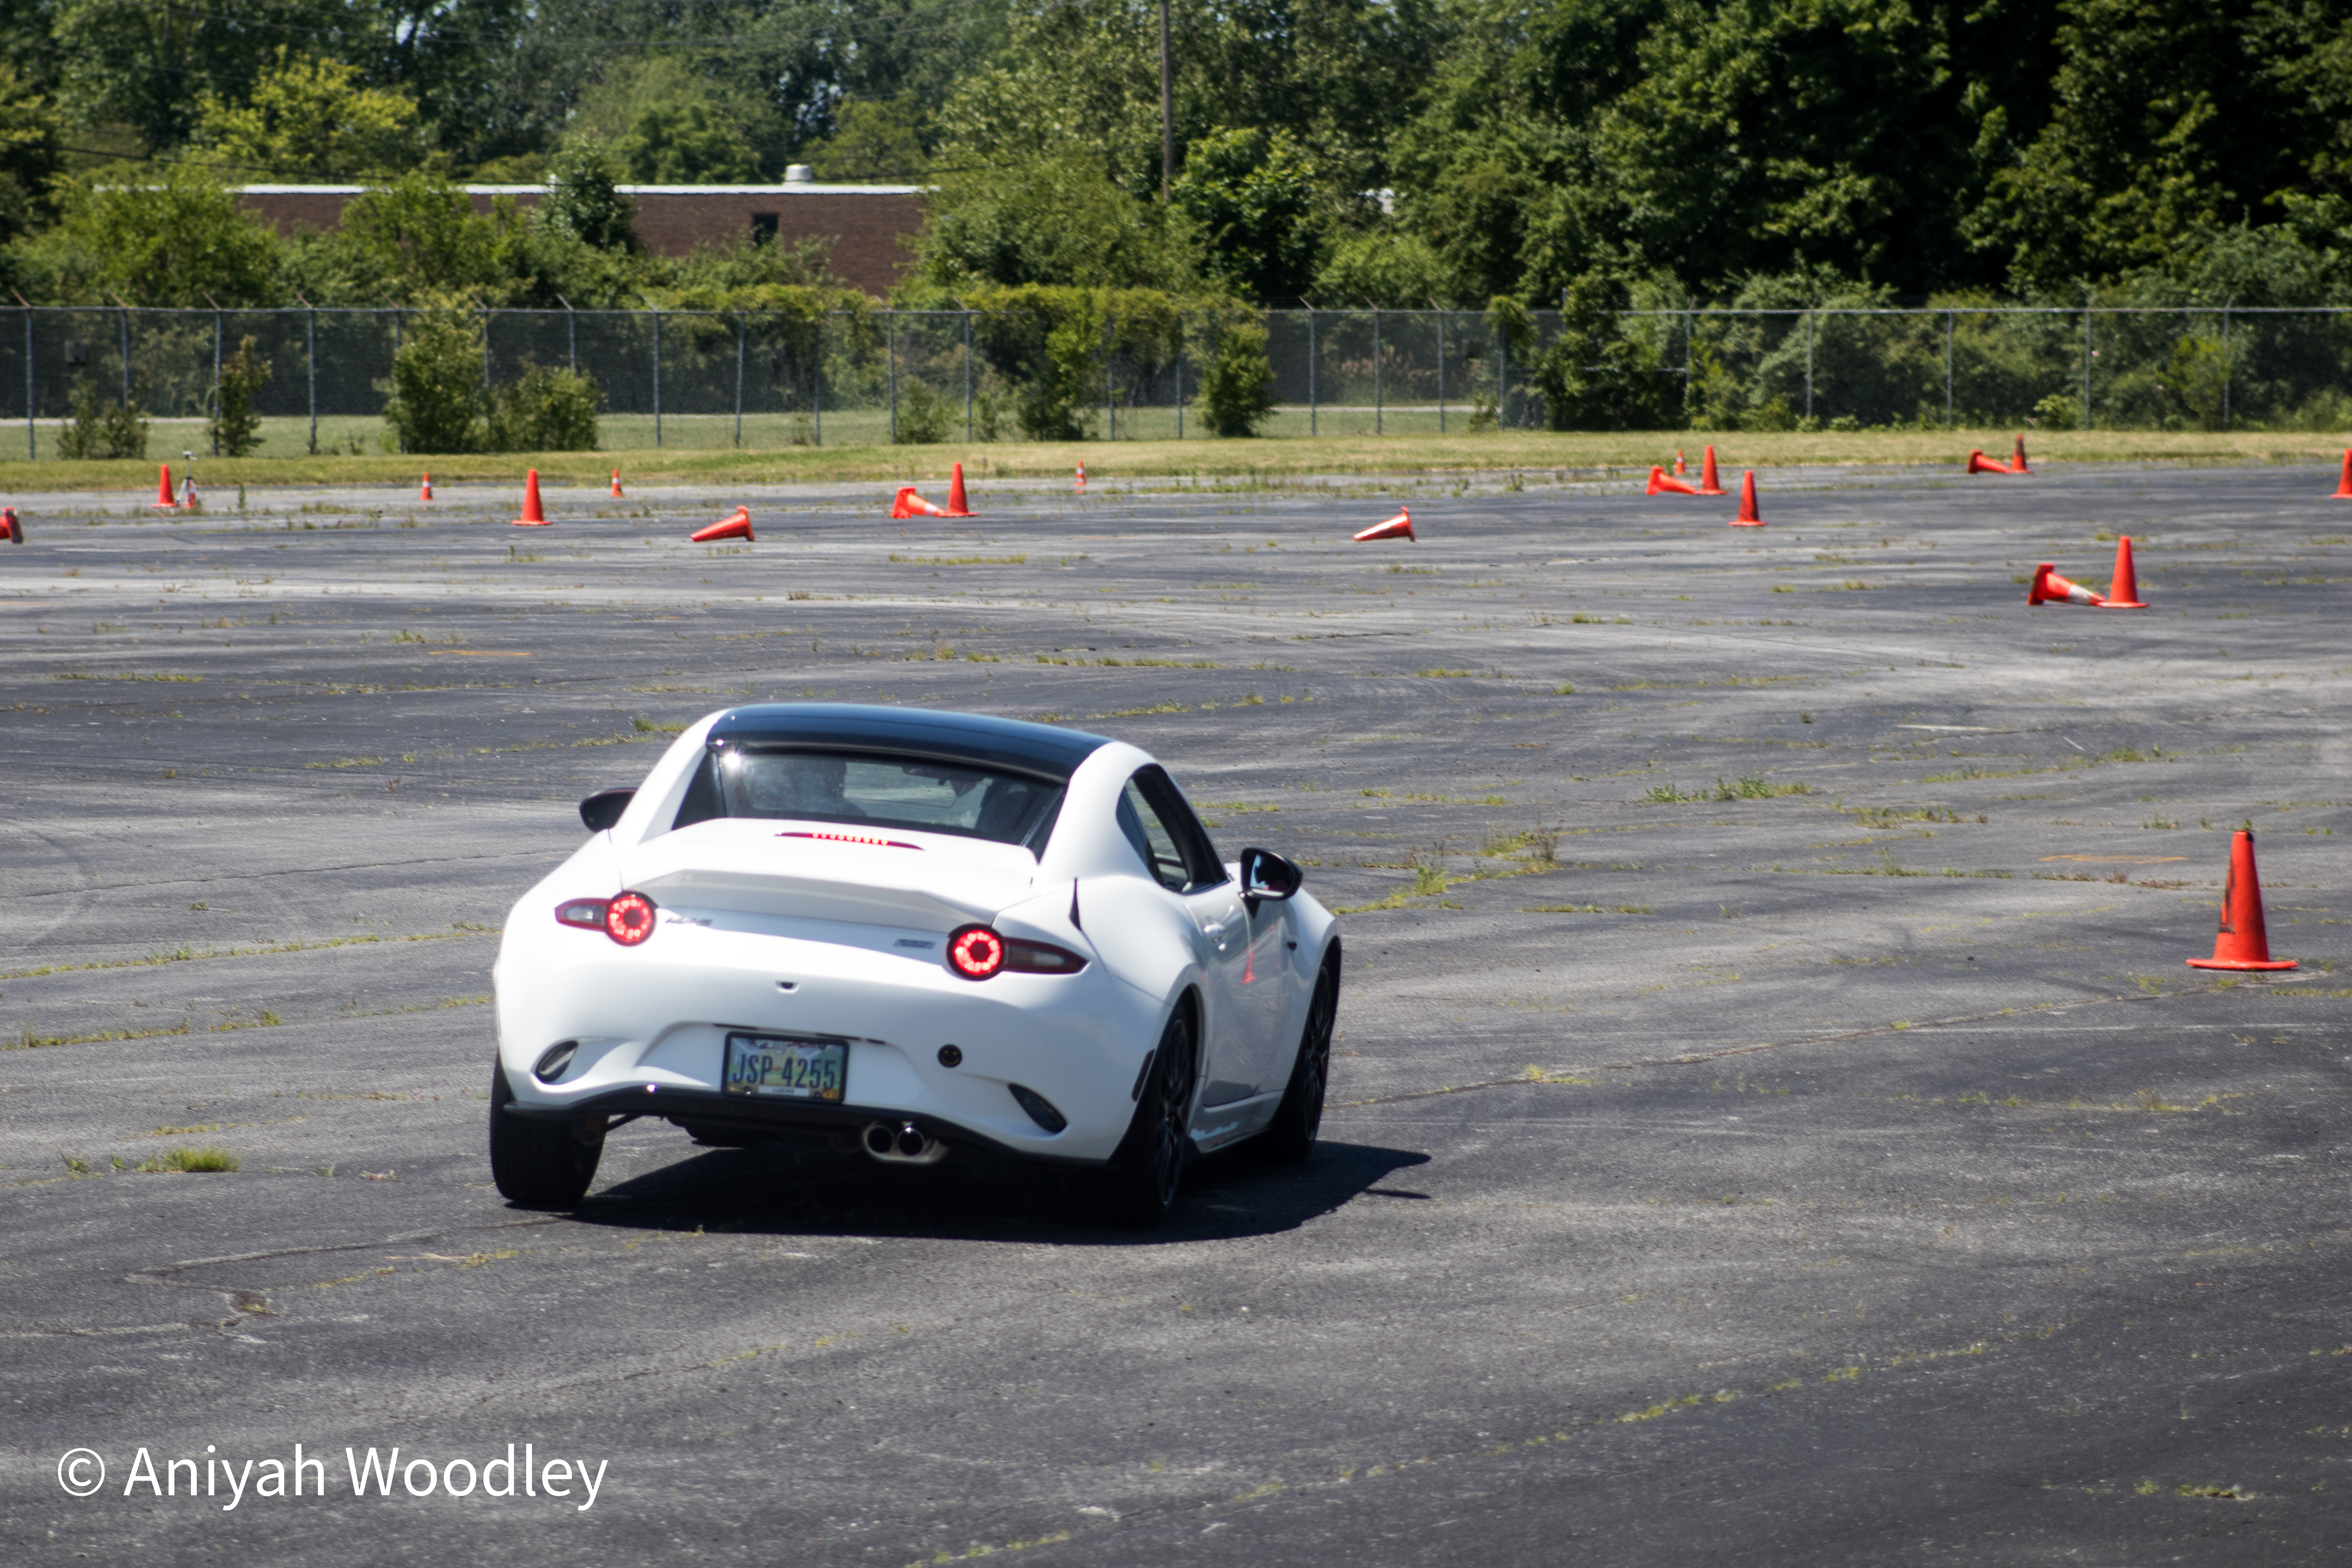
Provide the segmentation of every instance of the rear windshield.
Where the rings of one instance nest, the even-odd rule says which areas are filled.
[[[751,743],[708,753],[681,808],[676,826],[719,816],[789,818],[898,827],[971,837],[1042,850],[1064,795],[1062,785],[1033,776],[963,763],[836,751],[765,748]]]

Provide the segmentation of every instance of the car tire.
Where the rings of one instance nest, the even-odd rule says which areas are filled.
[[[1266,1130],[1249,1147],[1262,1158],[1276,1163],[1297,1163],[1310,1157],[1317,1141],[1325,1101],[1339,983],[1336,967],[1327,963],[1317,979],[1294,1067],[1284,1095]]]
[[[501,1066],[494,1066],[489,1126],[489,1152],[494,1181],[500,1194],[518,1206],[535,1209],[563,1209],[576,1206],[591,1184],[601,1159],[605,1126],[603,1117],[546,1120],[517,1116],[509,1108],[514,1098]]]
[[[1140,1229],[1159,1226],[1174,1208],[1191,1152],[1189,1116],[1195,1081],[1196,1041],[1191,1009],[1180,1005],[1171,1019],[1153,1055],[1133,1121],[1108,1168],[1107,1198],[1114,1218]]]

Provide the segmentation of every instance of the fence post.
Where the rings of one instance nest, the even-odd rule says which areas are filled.
[[[36,370],[35,365],[35,325],[33,309],[28,303],[25,308],[25,331],[27,455],[28,460],[37,459]]]
[[[823,365],[822,331],[824,316],[821,312],[814,321],[813,336],[813,351],[814,360],[812,379],[813,445],[822,447],[822,385]]]
[[[966,414],[966,438],[968,446],[973,439],[973,384],[971,313],[967,307],[962,313],[962,321],[965,353],[964,367]]]
[[[1381,350],[1381,311],[1376,309],[1372,313],[1373,321],[1375,388],[1375,437],[1382,435],[1384,416]]]
[[[1684,394],[1683,410],[1686,422],[1689,417],[1692,403],[1694,357],[1693,338],[1695,331],[1695,315],[1686,310],[1684,313],[1685,333]]]
[[[1441,436],[1446,432],[1446,420],[1444,378],[1444,371],[1445,349],[1444,344],[1444,317],[1441,311],[1436,319],[1437,346],[1436,363],[1437,372],[1437,397]]]
[[[485,306],[480,311],[482,332],[482,352],[481,382],[484,407],[487,411],[491,406],[492,364],[489,334],[491,313]]]
[[[224,329],[221,310],[215,303],[215,313],[214,370],[213,406],[215,417],[213,430],[212,455],[217,458],[219,454],[217,416],[220,411],[220,396],[222,374]]]
[[[1318,435],[1317,384],[1317,354],[1315,309],[1309,304],[1307,311],[1307,324],[1308,372],[1307,382],[1310,420],[1310,438]]]
[[[890,443],[895,446],[898,442],[898,418],[895,346],[895,311],[886,312],[887,349],[886,348]]]
[[[309,412],[309,454],[317,455],[318,415],[316,376],[316,307],[308,307],[306,343],[307,349],[307,376]]]
[[[131,379],[130,330],[130,309],[125,305],[119,310],[121,364],[121,403],[126,410],[131,402]]]
[[[1806,316],[1807,335],[1805,377],[1805,417],[1811,418],[1813,414],[1814,324],[1814,312],[1809,308]]]
[[[2226,432],[2230,424],[2230,396],[2232,364],[2230,351],[2230,305],[2226,300],[2221,311],[2221,342],[2223,356],[2223,372],[2221,390],[2221,421],[2222,429]]]
[[[737,353],[734,420],[734,445],[740,448],[741,442],[741,429],[743,405],[745,351],[745,323],[739,315],[737,325]]]
[[[1947,321],[1945,364],[1945,409],[1947,426],[1950,426],[1953,419],[1953,401],[1954,341],[1956,313],[1948,309],[1946,312]]]
[[[1497,429],[1509,428],[1507,327],[1503,327],[1498,331]]]
[[[652,364],[652,386],[656,444],[657,449],[663,446],[661,382],[661,314],[657,306],[652,310],[653,340]]]
[[[1113,320],[1107,310],[1105,322],[1104,343],[1106,386],[1107,440],[1116,442],[1116,419],[1115,366],[1113,361]]]
[[[394,311],[394,356],[395,363],[404,341],[404,311],[395,306]],[[401,437],[399,449],[404,456],[407,450],[404,434]]]
[[[1184,361],[1180,328],[1179,345],[1175,359],[1176,438],[1181,440],[1183,436],[1184,398],[1182,378]]]
[[[2081,366],[2082,394],[2082,428],[2086,431],[2092,428],[2092,410],[2091,389],[2092,325],[2090,297],[2086,291],[2084,310],[2083,349]]]
[[[562,300],[567,317],[568,362],[569,368],[575,376],[577,372],[576,312],[569,304],[568,300]]]

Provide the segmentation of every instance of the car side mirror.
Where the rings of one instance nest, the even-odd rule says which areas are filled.
[[[617,823],[632,801],[636,791],[635,787],[605,789],[581,800],[578,809],[583,821],[592,833],[605,831]]]
[[[1295,863],[1272,851],[1255,847],[1243,849],[1239,860],[1243,897],[1255,908],[1258,900],[1286,900],[1297,894],[1304,881],[1303,872]]]

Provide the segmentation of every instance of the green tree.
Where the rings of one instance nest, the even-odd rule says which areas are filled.
[[[1268,335],[1264,326],[1253,321],[1233,321],[1223,325],[1202,376],[1197,405],[1201,421],[1213,437],[1245,437],[1256,436],[1258,426],[1274,411],[1273,370],[1267,352]]]
[[[377,384],[386,397],[383,413],[390,437],[403,452],[424,454],[459,454],[482,450],[487,446],[488,405],[484,374],[482,330],[478,315],[461,307],[446,304],[409,316],[388,379]]]
[[[1164,207],[1129,194],[1107,177],[1097,158],[1081,151],[1026,163],[970,169],[945,175],[927,202],[928,221],[918,243],[926,279],[952,289],[979,283],[1183,289],[1197,277],[1197,264],[1185,236],[1171,229]]]
[[[208,424],[208,432],[217,454],[236,458],[247,457],[260,446],[261,418],[254,406],[261,387],[271,378],[272,363],[256,353],[256,339],[243,336],[236,351],[222,360],[214,413]]]
[[[524,251],[522,226],[511,204],[501,200],[488,216],[477,213],[465,191],[434,175],[418,173],[362,193],[348,204],[331,242],[364,289],[400,303],[455,293],[475,293],[500,303],[516,294],[516,274]]]
[[[908,96],[887,100],[851,100],[839,106],[832,135],[806,149],[806,158],[817,181],[843,183],[898,183],[922,179],[931,161],[924,140],[929,119],[920,101]]]
[[[749,184],[756,176],[758,161],[752,146],[739,125],[715,107],[700,101],[673,101],[650,105],[640,110],[613,146],[614,153],[635,183],[658,184]]]
[[[362,87],[357,69],[341,62],[293,55],[282,44],[240,100],[206,92],[200,100],[194,139],[236,177],[246,179],[296,178],[344,180],[385,174],[415,167],[425,152],[415,100],[403,93]]]
[[[59,222],[19,245],[26,268],[50,300],[108,303],[116,294],[138,305],[180,307],[261,305],[279,302],[278,271],[285,249],[273,230],[240,207],[234,194],[205,174],[183,165],[152,172],[119,167],[65,184]]]
[[[60,119],[54,106],[14,64],[0,58],[0,243],[6,242],[51,219],[56,206],[53,186],[63,169]]]
[[[566,368],[550,368],[527,362],[516,383],[490,393],[484,435],[487,450],[505,452],[579,451],[594,450],[598,443],[598,414],[604,396],[595,378]]]
[[[615,190],[615,160],[607,143],[591,132],[568,140],[550,165],[547,195],[537,210],[540,225],[555,233],[567,235],[601,250],[627,250],[636,248],[634,204]]]
[[[1286,131],[1244,128],[1217,131],[1192,142],[1172,195],[1176,207],[1194,224],[1203,237],[1209,270],[1243,296],[1261,303],[1289,305],[1307,294],[1323,246],[1315,211],[1318,197],[1316,170],[1305,149]]]

